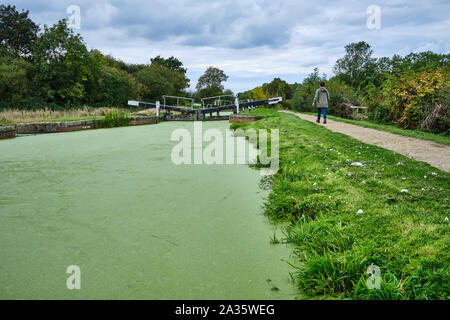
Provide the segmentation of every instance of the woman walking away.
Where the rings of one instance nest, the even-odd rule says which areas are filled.
[[[314,100],[312,105],[313,107],[317,105],[318,113],[318,118],[316,122],[320,124],[320,120],[321,114],[323,111],[324,120],[324,124],[326,124],[328,103],[330,99],[330,96],[328,91],[325,87],[325,82],[322,81],[320,84],[320,88],[316,90]]]

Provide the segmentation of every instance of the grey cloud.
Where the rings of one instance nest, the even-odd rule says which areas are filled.
[[[192,85],[208,65],[221,66],[231,76],[227,86],[235,90],[247,89],[279,76],[292,82],[299,81],[315,67],[319,67],[321,72],[331,73],[333,62],[344,54],[344,46],[349,43],[363,40],[371,44],[376,56],[389,56],[395,53],[408,53],[412,51],[434,48],[440,52],[448,52],[450,41],[448,32],[450,21],[446,12],[450,12],[450,2],[446,0],[379,0],[375,1],[337,0],[332,2],[321,0],[243,0],[239,1],[223,0],[149,0],[60,0],[56,1],[10,0],[20,9],[28,9],[33,19],[41,25],[46,24],[50,25],[67,16],[66,9],[71,4],[80,5],[82,17],[82,34],[90,48],[96,48],[129,62],[142,63],[159,54],[167,56],[174,55],[182,60],[192,78]],[[369,31],[366,26],[367,17],[366,10],[368,6],[376,4],[382,8],[382,29]]]
[[[213,2],[201,2],[194,5],[184,4],[179,1],[171,2],[169,7],[166,2],[155,1],[149,4],[130,5],[122,8],[116,15],[111,23],[117,28],[125,26],[130,30],[130,34],[141,36],[151,41],[158,41],[170,38],[180,38],[180,43],[193,46],[200,45],[209,45],[239,48],[245,48],[265,45],[275,47],[285,44],[289,41],[289,30],[295,24],[295,19],[289,19],[287,11],[276,11],[277,7],[269,4],[268,8],[251,1],[241,2],[224,1],[219,3]]]

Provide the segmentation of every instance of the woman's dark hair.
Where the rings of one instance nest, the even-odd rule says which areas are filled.
[[[321,81],[320,84],[321,87],[325,87],[325,82],[323,81]]]

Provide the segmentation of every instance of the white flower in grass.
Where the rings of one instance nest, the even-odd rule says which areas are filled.
[[[434,172],[430,173],[434,176],[437,176],[437,173]]]
[[[357,214],[362,214],[365,212],[361,209],[360,208],[357,212]]]
[[[424,179],[427,179],[427,176],[425,174]]]
[[[357,166],[361,167],[364,165],[360,162],[355,162],[351,164],[353,166]]]
[[[363,184],[366,184],[366,181],[362,181]]]
[[[317,184],[318,183],[314,183],[313,186],[316,186]]]
[[[398,166],[403,165],[403,163],[402,162],[398,162],[397,165]]]
[[[333,197],[329,196],[329,200],[330,199]]]
[[[408,178],[403,177],[402,180],[406,180]]]
[[[447,217],[445,217],[444,221],[449,221],[449,218]]]
[[[425,191],[425,188],[421,188],[422,191]]]
[[[402,188],[401,193],[408,193],[408,190],[407,189],[403,189]]]
[[[381,182],[383,181],[378,181],[379,184],[383,183]]]

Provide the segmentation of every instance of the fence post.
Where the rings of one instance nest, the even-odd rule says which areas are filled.
[[[159,101],[156,101],[156,115],[159,119],[160,102]]]
[[[236,98],[235,99],[236,113],[239,114],[239,100],[240,99]]]

